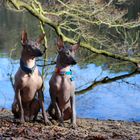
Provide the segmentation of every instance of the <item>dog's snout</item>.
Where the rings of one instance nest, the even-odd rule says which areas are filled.
[[[35,53],[35,57],[40,57],[44,54],[43,53],[40,49],[36,49],[34,55]]]
[[[72,63],[72,65],[76,65],[77,64],[76,60],[73,60]]]
[[[43,55],[44,54],[40,51],[38,51],[37,56],[39,57]]]
[[[70,60],[69,59],[70,65],[74,65],[78,63],[76,61],[72,56]]]

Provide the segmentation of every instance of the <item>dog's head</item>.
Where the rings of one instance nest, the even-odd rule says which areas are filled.
[[[39,57],[43,55],[43,53],[40,48],[40,46],[44,38],[45,34],[40,35],[38,39],[36,41],[28,40],[27,36],[27,32],[25,31],[23,31],[21,37],[21,43],[23,47],[24,52],[28,55],[32,57]]]
[[[65,45],[61,36],[59,36],[57,40],[57,46],[59,55],[58,56],[59,59],[61,64],[64,65],[75,65],[77,63],[75,59],[75,54],[78,49],[80,46],[80,41],[77,41],[79,42],[73,45],[68,45],[70,46]]]

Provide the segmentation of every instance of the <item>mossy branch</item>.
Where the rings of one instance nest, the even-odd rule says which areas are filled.
[[[61,35],[64,41],[68,42],[73,44],[76,43],[76,42],[77,41],[72,38],[67,37],[62,31],[61,28],[60,24],[56,23],[53,21],[48,17],[44,13],[41,6],[39,5],[37,8],[32,2],[32,5],[29,5],[29,4],[19,0],[6,0],[9,2],[13,4],[16,8],[20,10],[20,9],[24,8],[28,11],[34,16],[38,18],[39,20],[45,24],[47,24],[53,28],[58,35]],[[139,64],[140,62],[140,60],[136,59],[137,58],[125,57],[120,54],[116,54],[103,50],[96,49],[95,47],[90,44],[86,42],[81,42],[81,47],[85,48],[95,53],[110,57],[114,58],[115,59],[124,60],[122,61],[127,61],[131,62],[135,64]],[[84,22],[90,22],[92,21],[87,21],[87,19],[80,19],[82,18],[78,16],[67,12],[66,10],[65,12],[66,14],[70,14],[70,16],[74,16],[75,18],[79,18],[79,20],[84,20]],[[114,25],[108,25],[112,27]],[[129,24],[128,22],[127,24]],[[117,24],[116,26],[118,26]]]

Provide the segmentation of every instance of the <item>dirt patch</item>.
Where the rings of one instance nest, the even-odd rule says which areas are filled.
[[[109,140],[113,139],[118,140],[139,140],[140,138],[140,123],[131,122],[115,121],[102,121],[91,119],[77,119],[77,122],[78,126],[75,130],[70,127],[68,122],[65,122],[66,128],[60,127],[57,124],[49,126],[45,126],[40,116],[38,118],[37,122],[31,123],[20,124],[14,120],[11,112],[6,110],[1,110],[0,113],[0,140],[24,140],[28,139],[35,140],[63,140]]]

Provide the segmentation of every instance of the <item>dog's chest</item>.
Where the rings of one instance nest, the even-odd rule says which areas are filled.
[[[53,90],[52,93],[53,91],[54,93],[54,90],[57,95],[58,96],[69,97],[71,93],[73,93],[75,89],[75,85],[73,80],[72,82],[70,79],[70,76],[63,77],[58,75],[53,75],[50,81],[50,89]]]
[[[23,80],[22,81],[22,88],[21,92],[22,100],[25,101],[31,101],[34,97],[37,92],[41,87],[42,85],[42,81],[41,77],[35,78],[31,76],[29,77],[27,79],[27,77]]]
[[[23,79],[22,82],[24,83],[22,83],[24,88],[32,89],[36,89],[36,90],[40,88],[42,84],[42,78],[39,76],[29,75],[29,76]]]

